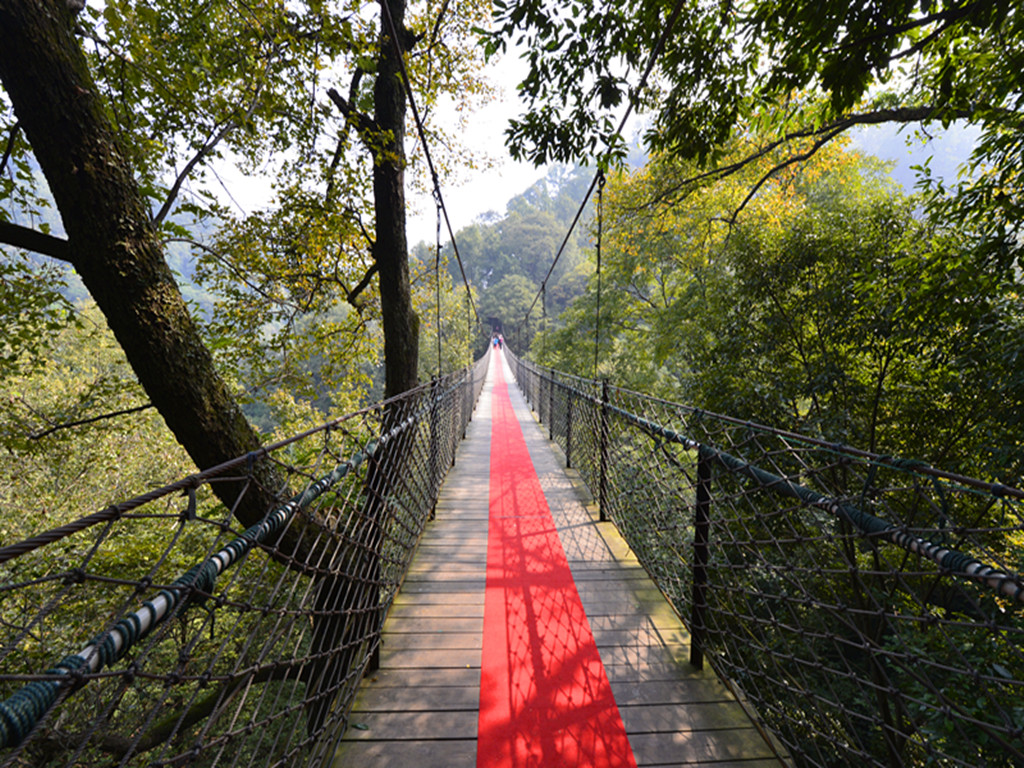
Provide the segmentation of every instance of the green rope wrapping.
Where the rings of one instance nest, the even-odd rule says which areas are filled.
[[[676,443],[690,450],[696,449],[701,459],[715,461],[728,471],[750,478],[767,490],[825,511],[848,521],[866,535],[885,540],[907,551],[926,557],[944,570],[980,583],[1020,603],[1024,603],[1024,583],[1019,575],[996,569],[967,554],[915,536],[857,507],[840,502],[796,483],[787,478],[762,469],[729,454],[707,445],[699,443],[670,429],[613,405],[605,404],[609,411],[653,437]],[[890,461],[894,466],[906,470],[928,465],[920,461],[904,459]],[[580,392],[579,397],[601,406],[600,399]]]
[[[795,483],[784,477],[759,468],[728,454],[702,444],[698,450],[701,458],[715,461],[729,471],[752,479],[765,488],[785,497],[789,497],[847,520],[866,535],[888,541],[907,551],[926,557],[945,570],[979,582],[1019,602],[1024,603],[1024,585],[1019,576],[992,568],[972,556],[910,534],[896,526],[858,508],[838,501]]]
[[[75,679],[88,662],[79,655],[67,656],[54,667],[43,672],[52,679],[32,683],[24,687],[0,705],[0,746],[16,746],[28,735],[56,699],[62,686],[71,679]]]
[[[272,540],[297,513],[373,455],[381,443],[372,440],[363,452],[356,453],[351,459],[338,465],[329,473],[284,504],[278,507],[215,554],[191,568],[134,613],[120,620],[107,632],[97,637],[84,649],[77,654],[66,657],[54,667],[42,673],[47,679],[30,682],[0,704],[0,749],[14,747],[20,744],[55,703],[62,688],[71,684],[71,692],[85,683],[83,673],[94,673],[122,658],[135,643],[149,634],[156,626],[200,596],[211,593],[219,575],[249,552],[257,544]]]

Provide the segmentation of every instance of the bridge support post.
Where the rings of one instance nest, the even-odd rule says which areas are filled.
[[[461,421],[461,439],[466,440],[468,424],[472,419],[474,379],[475,367],[468,368],[464,376],[462,405],[463,411],[463,417]]]
[[[440,453],[441,443],[439,434],[440,428],[439,400],[440,396],[440,379],[432,377],[430,391],[431,404],[430,409],[430,440],[431,448],[430,452],[429,469],[430,477],[428,486],[430,490],[431,497],[430,501],[431,507],[429,519],[434,521],[436,514],[436,503],[439,492],[440,460]]]
[[[549,394],[548,407],[549,435],[549,440],[554,440],[554,403],[555,395],[554,395],[556,376],[556,372],[554,368],[550,368]]]
[[[566,467],[571,469],[572,463],[572,429],[573,415],[574,389],[570,386],[567,390],[566,415],[566,445],[565,449]]]
[[[449,417],[451,441],[451,463],[450,467],[453,469],[456,463],[456,458],[459,442],[464,439],[465,409],[465,399],[460,392],[458,397],[452,398],[452,404]],[[466,374],[464,373],[460,378],[461,389],[464,391],[466,387]]]
[[[690,664],[698,669],[703,669],[704,648],[707,636],[706,621],[707,597],[707,565],[709,557],[709,538],[711,495],[711,471],[710,462],[698,448],[696,499],[694,510],[694,526],[692,604],[690,628],[691,638]]]
[[[599,456],[599,518],[602,522],[607,521],[607,476],[609,429],[609,413],[608,409],[609,397],[609,386],[606,378],[602,382],[602,393],[600,417]]]
[[[546,404],[545,389],[547,382],[542,368],[538,367],[537,372],[538,391],[536,407],[538,418],[542,424],[544,421],[544,409]]]

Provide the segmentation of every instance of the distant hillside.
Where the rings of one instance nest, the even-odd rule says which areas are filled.
[[[928,164],[933,176],[941,179],[948,184],[955,182],[959,170],[968,160],[979,133],[978,128],[954,124],[947,129],[929,127],[927,135],[922,132],[891,125],[882,125],[862,129],[856,132],[853,142],[855,147],[866,153],[895,163],[890,175],[908,192],[912,192],[918,180],[918,173],[913,167]]]

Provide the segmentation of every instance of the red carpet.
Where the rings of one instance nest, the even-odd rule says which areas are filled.
[[[489,503],[489,524],[477,768],[635,767],[636,763],[561,543],[508,396],[499,355],[495,355],[496,379],[492,402],[492,438]]]

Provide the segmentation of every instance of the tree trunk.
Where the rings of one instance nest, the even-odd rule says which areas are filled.
[[[68,236],[69,258],[107,320],[139,380],[166,423],[199,468],[206,468],[259,448],[259,440],[216,370],[163,256],[163,249],[150,222],[146,205],[108,117],[78,41],[73,36],[73,16],[63,0],[0,0],[0,78],[56,200]],[[262,471],[263,488],[249,489],[236,511],[244,525],[258,521],[266,511],[277,481],[269,470]],[[243,484],[215,483],[213,488],[226,505],[234,504]]]
[[[376,220],[376,237],[373,248],[373,256],[378,269],[385,351],[385,398],[391,398],[418,385],[418,343],[419,321],[412,307],[408,260],[404,190],[405,155],[404,151],[406,95],[401,74],[401,56],[392,40],[387,17],[382,7],[380,54],[374,90],[375,120],[383,135],[379,137],[380,145],[374,152],[373,188]],[[397,48],[404,51],[406,47],[404,22],[405,0],[381,0],[387,3],[399,39]]]
[[[372,251],[378,274],[385,350],[385,398],[392,398],[418,386],[418,318],[412,307],[408,260],[404,190],[406,96],[401,73],[401,58],[391,37],[391,26],[382,6],[380,48],[374,92],[375,126],[379,131],[371,139],[376,235]],[[340,681],[365,650],[374,649],[370,664],[375,667],[383,618],[380,607],[383,576],[381,557],[387,532],[388,500],[394,483],[403,473],[401,466],[404,451],[400,444],[389,443],[368,464],[362,522],[357,531],[355,581],[335,575],[326,577],[319,582],[312,637],[312,655],[325,658],[313,664],[307,675],[307,730],[311,736],[321,729],[333,706]],[[406,45],[404,25],[405,0],[381,0],[388,4],[401,51]],[[400,403],[385,408],[380,429],[385,433],[401,420],[407,404]]]

